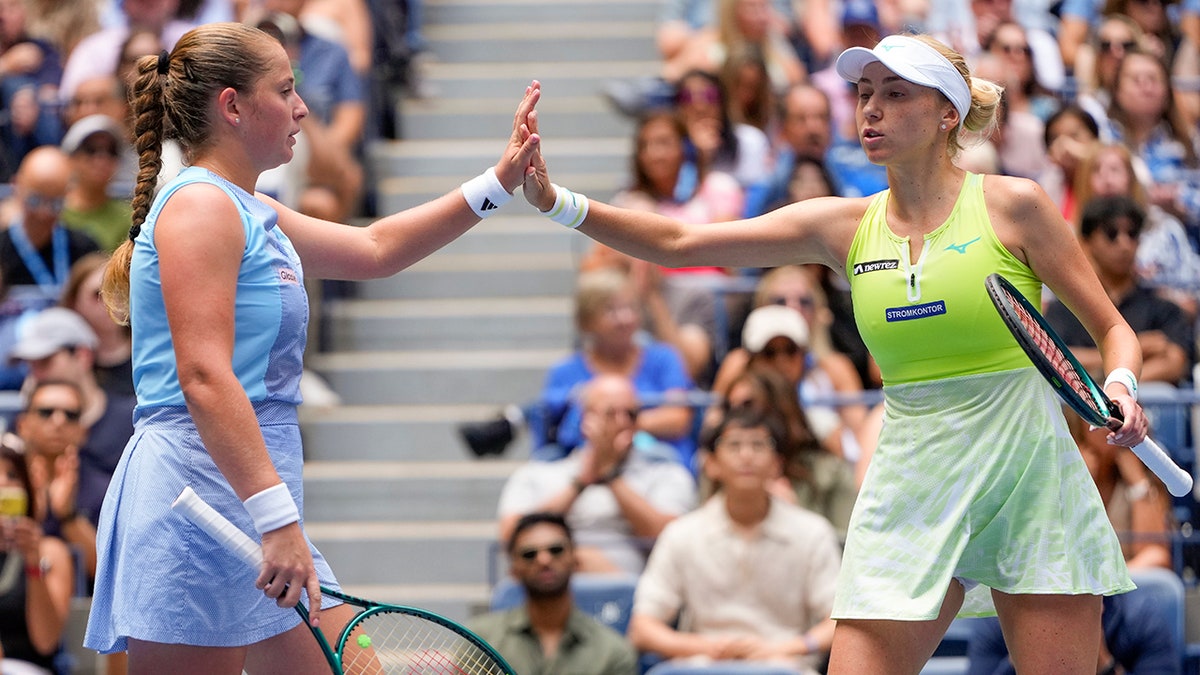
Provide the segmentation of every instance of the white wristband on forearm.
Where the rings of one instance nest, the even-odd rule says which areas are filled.
[[[578,228],[585,221],[589,207],[589,201],[587,197],[552,183],[552,187],[556,190],[556,201],[549,211],[540,212],[555,222],[572,229]]]
[[[512,196],[504,187],[496,175],[493,166],[485,172],[461,185],[462,194],[470,207],[479,218],[486,218],[510,200]]]
[[[277,529],[299,520],[298,508],[285,483],[281,483],[261,491],[242,502],[252,518],[256,531],[261,534]]]
[[[1107,389],[1108,385],[1112,383],[1119,383],[1126,387],[1131,397],[1136,401],[1138,397],[1137,390],[1138,386],[1136,377],[1131,370],[1122,367],[1115,369],[1108,374],[1104,383],[1104,388]]]

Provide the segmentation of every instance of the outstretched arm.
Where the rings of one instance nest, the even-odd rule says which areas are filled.
[[[331,223],[303,215],[261,195],[279,213],[279,225],[289,237],[303,261],[307,273],[314,277],[358,280],[389,276],[417,262],[456,238],[479,222],[482,204],[469,204],[462,188],[456,188],[447,194],[420,205],[380,219],[365,228]],[[497,194],[483,193],[471,196],[507,198],[522,182],[539,140],[527,131],[528,118],[540,96],[540,83],[534,81],[527,88],[514,116],[512,133],[501,157],[494,167]],[[466,182],[469,192],[472,185],[478,186],[482,178]]]
[[[699,225],[689,224],[650,212],[620,208],[584,197],[552,183],[540,143],[536,143],[523,190],[527,201],[557,222],[569,226],[610,247],[638,258],[671,267],[697,266],[758,267],[810,263],[820,263],[841,271],[857,225],[870,199],[821,198],[790,205],[753,219]],[[530,139],[539,139],[537,112],[530,112],[527,131]]]

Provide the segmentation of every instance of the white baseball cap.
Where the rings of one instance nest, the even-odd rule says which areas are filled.
[[[879,62],[898,76],[912,83],[936,89],[946,96],[959,113],[959,127],[964,123],[971,104],[971,93],[966,81],[958,70],[948,59],[927,43],[906,35],[889,35],[881,40],[874,48],[852,47],[843,51],[836,61],[836,70],[841,77],[855,84],[861,79],[864,68],[871,63]]]
[[[752,353],[761,352],[774,337],[785,337],[792,340],[798,347],[807,348],[809,341],[809,333],[807,323],[801,314],[793,308],[779,305],[764,305],[751,311],[745,321],[742,334],[742,346]]]

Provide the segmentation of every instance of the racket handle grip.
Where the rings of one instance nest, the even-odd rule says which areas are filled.
[[[1158,478],[1162,480],[1170,494],[1176,497],[1182,497],[1191,492],[1193,485],[1193,477],[1178,466],[1156,442],[1147,436],[1143,441],[1131,449],[1139,458]]]
[[[247,565],[256,570],[260,569],[262,562],[262,553],[261,546],[208,504],[188,486],[184,489],[172,505],[173,510],[182,514],[230,551],[245,561]]]

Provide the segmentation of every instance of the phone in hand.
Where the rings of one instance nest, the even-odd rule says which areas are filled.
[[[26,492],[23,488],[16,486],[0,486],[0,516],[7,517],[21,517],[26,515],[28,506],[28,496]]]

